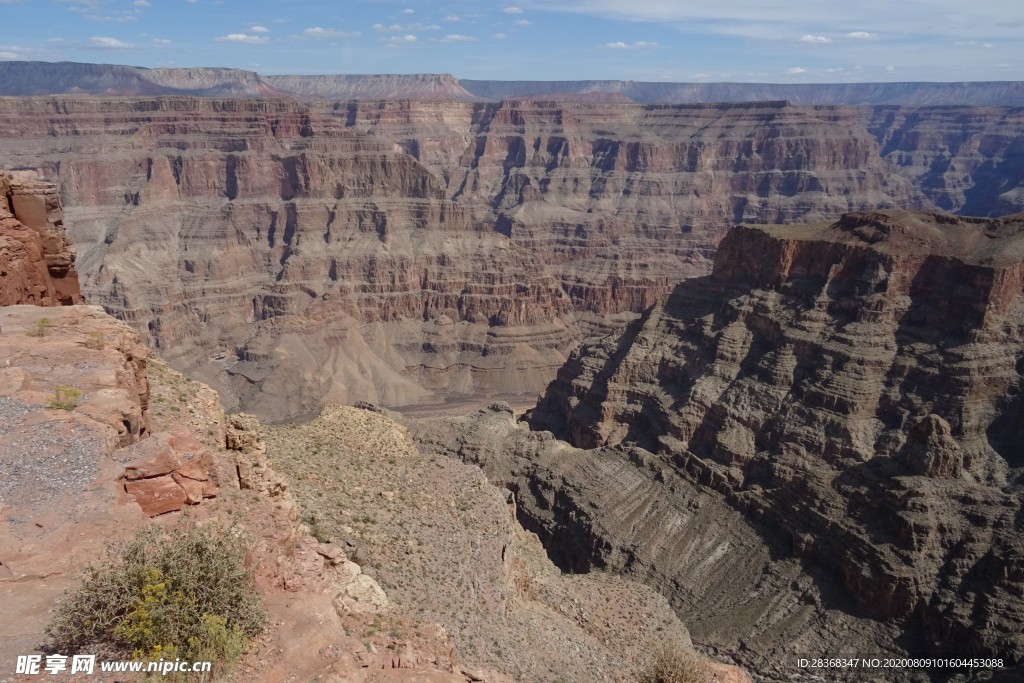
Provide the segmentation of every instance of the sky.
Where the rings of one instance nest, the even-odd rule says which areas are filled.
[[[505,2],[477,0],[0,0],[0,60],[72,61],[127,64],[150,67],[221,66],[253,70],[265,74],[400,73],[450,73],[466,79],[531,80],[616,79],[654,81],[812,83],[828,82],[1024,80],[1024,0],[512,0]]]

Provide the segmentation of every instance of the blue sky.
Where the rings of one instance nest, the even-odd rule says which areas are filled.
[[[61,60],[157,66],[229,66],[269,73],[451,73],[466,79],[627,79],[651,81],[829,82],[929,80],[1024,80],[1024,0],[515,0],[506,3],[475,0],[365,0],[361,2],[311,0],[0,0],[0,60]]]

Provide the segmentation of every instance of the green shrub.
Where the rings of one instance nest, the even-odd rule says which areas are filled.
[[[52,409],[73,410],[77,405],[79,399],[81,398],[82,392],[74,386],[68,385],[57,385],[54,390],[54,394],[47,403],[47,407]]]
[[[146,528],[128,542],[110,546],[104,559],[89,568],[82,586],[64,597],[45,630],[56,652],[77,652],[88,646],[97,646],[139,659],[174,659],[213,662],[214,673],[226,673],[240,656],[249,640],[263,630],[267,619],[254,587],[252,570],[245,566],[246,544],[231,531],[213,525],[197,528],[167,530],[157,527]]]
[[[45,337],[48,333],[51,327],[51,320],[47,317],[41,317],[26,333],[27,335],[35,337]]]
[[[647,667],[641,676],[641,683],[712,683],[713,679],[706,659],[691,649],[680,644],[666,644],[657,649]]]

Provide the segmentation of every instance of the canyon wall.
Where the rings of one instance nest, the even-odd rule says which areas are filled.
[[[227,404],[277,419],[313,413],[325,404],[369,400],[398,405],[480,394],[530,394],[545,386],[577,340],[631,320],[685,278],[707,274],[716,245],[731,222],[829,220],[847,211],[885,207],[992,211],[1022,208],[1022,110],[1009,108],[888,108],[796,107],[783,103],[671,106],[517,100],[498,103],[381,101],[297,102],[283,99],[87,98],[0,99],[0,165],[34,171],[60,184],[87,297],[138,328],[173,365],[215,385]]]
[[[571,357],[529,418],[532,427],[550,430],[578,447],[602,449],[582,457],[606,463],[581,470],[651,470],[646,497],[678,508],[700,491],[739,515],[780,557],[801,561],[833,601],[854,600],[844,614],[865,613],[902,630],[898,641],[912,653],[972,653],[1023,661],[1024,581],[1022,418],[1024,383],[1024,214],[998,219],[962,219],[939,214],[887,211],[848,214],[830,225],[736,227],[721,243],[711,275],[683,282],[624,332],[586,345]],[[597,474],[574,472],[551,490],[566,492],[557,506],[543,493],[554,476],[570,467],[553,455],[530,457],[541,448],[520,446],[509,449],[461,449],[515,480],[554,546],[580,518],[597,540],[584,553],[568,543],[569,562],[627,569],[638,562],[622,560],[623,546],[638,554],[640,571],[682,602],[686,597],[665,578],[687,575],[689,554],[659,555],[662,546],[692,547],[692,523],[665,524],[668,537],[649,549],[608,505],[594,503],[601,489],[590,484]],[[742,557],[740,542],[721,557]],[[586,512],[573,518],[573,505]]]

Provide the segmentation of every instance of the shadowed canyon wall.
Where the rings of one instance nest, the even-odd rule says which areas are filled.
[[[461,102],[236,100],[177,98],[57,98],[0,99],[0,167],[35,170],[61,186],[87,298],[139,328],[173,365],[216,386],[226,402],[274,419],[307,414],[326,404],[364,399],[398,405],[471,394],[535,392],[545,385],[578,339],[633,318],[684,278],[706,274],[718,241],[733,221],[782,222],[831,219],[849,210],[896,207],[999,213],[1024,207],[1021,134],[1024,110],[1009,108],[792,107],[785,103],[675,106],[517,101],[490,103]]]
[[[904,629],[901,644],[911,652],[974,653],[1023,661],[1024,579],[1022,404],[1024,385],[1024,214],[993,220],[889,211],[849,214],[833,225],[737,227],[721,242],[712,275],[684,282],[624,332],[586,345],[565,365],[529,419],[534,427],[547,428],[581,448],[603,447],[610,462],[633,462],[669,483],[677,476],[728,505],[787,556],[825,574],[859,610]],[[561,488],[589,513],[591,530],[609,548],[625,545],[644,555],[640,568],[672,595],[665,578],[687,571],[687,556],[661,556],[645,547],[603,507],[590,504],[598,490],[577,474]],[[542,497],[526,495],[536,520],[551,535],[561,535],[570,503],[557,513]],[[668,525],[664,544],[687,543],[688,524]],[[653,488],[678,507],[687,497],[668,483]],[[533,466],[545,473],[553,466],[534,456]],[[575,554],[574,562],[597,565],[590,555]],[[626,568],[607,551],[601,561]]]

